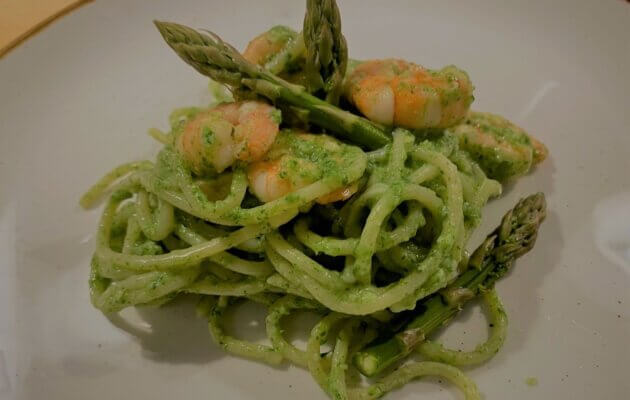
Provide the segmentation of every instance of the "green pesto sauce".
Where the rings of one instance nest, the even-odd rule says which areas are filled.
[[[292,29],[283,25],[278,25],[273,27],[268,31],[264,33],[265,37],[269,44],[278,45],[279,48],[268,52],[263,59],[261,65],[265,64],[282,52],[285,59],[283,63],[286,63],[290,57],[290,54],[284,50],[290,46],[290,43],[294,41],[298,34]]]
[[[127,199],[131,197],[132,193],[127,190],[117,190],[112,193],[111,196],[112,201],[122,201]]]
[[[436,135],[431,136],[430,138],[420,143],[420,145],[433,151],[438,152],[447,157],[449,157],[457,150],[459,146],[459,142],[457,137],[448,131],[444,131],[443,133]]]
[[[538,385],[538,379],[535,377],[528,377],[525,381],[525,382],[528,386],[533,387]]]
[[[110,238],[110,246],[113,250],[117,252],[121,252],[124,244],[125,230],[121,231],[123,232],[116,232],[116,234],[115,235],[112,231],[112,234]],[[126,230],[126,227],[122,228]]]
[[[459,145],[464,150],[476,161],[490,178],[505,181],[527,173],[532,166],[534,149],[529,136],[521,129],[507,120],[499,116],[487,113],[471,112],[464,123],[452,129],[453,133],[459,137]]]
[[[267,31],[267,38],[273,42],[282,41],[287,41],[297,36],[297,32],[291,28],[287,26],[283,25],[276,25]]]
[[[179,156],[171,146],[166,146],[158,155],[156,164],[153,172],[156,179],[156,186],[159,188],[164,189],[168,187],[168,181],[172,178],[174,178],[177,172],[183,167],[181,158]]]
[[[501,141],[507,142],[511,144],[515,144],[531,146],[531,142],[528,135],[520,128],[502,117],[489,113],[471,112],[466,120],[466,124],[476,127],[481,131],[490,134]]]
[[[481,186],[487,182],[488,178],[482,167],[476,160],[469,151],[465,151],[460,148],[460,142],[457,136],[452,132],[447,130],[440,133],[435,133],[428,136],[429,138],[419,143],[420,146],[440,153],[445,156],[456,165],[457,169],[462,175],[462,182],[467,184],[473,196],[481,189]],[[463,203],[464,223],[468,233],[480,223],[482,214],[482,208],[485,204],[473,204],[469,202],[470,199],[464,196]],[[446,196],[445,187],[439,177],[422,185],[436,192],[440,197]],[[415,168],[420,166],[415,163],[411,165]]]
[[[299,201],[300,200],[300,196],[295,194],[296,193],[291,193],[286,196],[286,198],[287,202],[291,203],[295,203]]]
[[[271,113],[271,118],[273,122],[279,125],[282,123],[282,115],[281,110],[274,108]]]
[[[215,136],[214,133],[210,127],[206,125],[205,124],[202,128],[202,135],[203,143],[208,146],[213,144],[215,140]]]
[[[221,103],[231,102],[234,101],[232,94],[226,86],[211,79],[210,79],[208,83],[208,89],[210,93],[214,99],[214,103],[211,103],[210,106],[214,106]]]
[[[178,130],[181,125],[195,116],[202,111],[202,108],[196,107],[184,107],[173,110],[169,116],[169,123],[173,131]]]
[[[446,87],[441,89],[441,103],[444,108],[454,103],[464,102],[464,108],[468,108],[474,99],[472,92],[472,85],[464,85],[464,88],[459,84],[463,81],[466,82],[470,82],[468,74],[464,71],[451,65],[433,73],[448,84]],[[470,94],[469,92],[462,90],[469,86],[471,87]]]
[[[107,288],[111,281],[110,279],[102,277],[96,272],[99,268],[99,263],[96,257],[93,257],[91,263],[92,271],[89,278],[89,285],[92,292],[98,293],[102,292]]]
[[[155,255],[162,254],[163,250],[161,246],[157,243],[150,240],[145,241],[137,244],[132,248],[132,254],[139,255]]]
[[[164,285],[168,277],[166,273],[162,271],[157,277],[153,279],[149,285],[150,290],[154,290]]]
[[[324,177],[337,180],[344,183],[345,171],[346,167],[357,160],[360,150],[353,146],[346,145],[326,135],[317,135],[306,140],[290,130],[283,130],[278,136],[273,148],[269,153],[270,158],[274,159],[279,153],[284,156],[280,176],[284,178],[313,181],[320,179]]]

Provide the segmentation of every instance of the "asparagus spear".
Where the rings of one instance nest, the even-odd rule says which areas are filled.
[[[326,101],[332,104],[338,104],[348,61],[348,52],[346,40],[341,31],[341,20],[339,10],[335,0],[307,0],[307,9],[304,21],[303,34],[306,51],[305,71],[308,82],[310,92],[315,93],[321,89],[326,93]]]
[[[535,245],[538,229],[546,214],[546,205],[543,193],[537,193],[519,201],[516,206],[504,216],[501,223],[476,250],[471,257],[467,268],[454,282],[441,292],[421,301],[416,308],[420,313],[401,331],[386,341],[363,350],[355,354],[353,361],[360,372],[367,376],[373,376],[407,355],[435,329],[449,322],[462,308],[465,303],[485,290],[491,288],[498,279],[505,275],[516,259],[530,250]]]
[[[169,46],[186,62],[199,72],[219,82],[230,86],[234,89],[248,88],[258,94],[275,101],[282,102],[299,109],[305,110],[309,121],[343,137],[354,143],[370,149],[377,149],[390,142],[391,138],[387,129],[366,119],[340,109],[308,93],[304,87],[290,83],[272,74],[264,69],[245,60],[238,51],[211,32],[203,33],[182,25],[167,22],[155,21],[156,26]]]

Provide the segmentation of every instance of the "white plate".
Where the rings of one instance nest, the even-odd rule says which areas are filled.
[[[188,304],[159,310],[130,312],[136,333],[90,307],[87,286],[88,266],[98,212],[82,212],[76,203],[83,190],[105,171],[120,162],[153,156],[157,147],[145,133],[150,126],[166,127],[166,117],[173,107],[206,103],[206,80],[180,61],[162,41],[151,21],[156,18],[209,28],[241,48],[256,34],[274,24],[301,25],[304,1],[188,1],[116,1],[92,2],[50,26],[0,60],[0,397],[4,399],[237,398],[275,399],[293,397],[324,399],[323,394],[306,372],[293,368],[276,369],[225,355],[211,343],[205,327]],[[506,347],[490,362],[469,372],[489,399],[622,399],[630,392],[627,366],[630,361],[630,78],[630,4],[620,0],[592,1],[372,1],[341,1],[344,31],[354,58],[397,56],[435,67],[455,63],[469,72],[477,88],[474,108],[503,114],[546,142],[552,155],[540,168],[507,190],[505,196],[488,206],[480,235],[489,230],[519,197],[537,191],[546,192],[550,211],[534,251],[519,261],[513,273],[497,285],[511,317]],[[451,398],[449,386],[418,381],[391,395],[389,399]],[[484,331],[474,312],[466,314],[460,329],[450,329],[448,340],[453,344],[465,340],[469,346]],[[537,387],[524,384],[527,377],[539,378]]]

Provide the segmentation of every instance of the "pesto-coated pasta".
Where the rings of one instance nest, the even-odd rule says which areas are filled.
[[[505,216],[503,222],[469,258],[465,247],[489,199],[502,193],[500,181],[520,175],[546,156],[546,147],[506,120],[490,114],[469,112],[474,87],[466,73],[452,65],[436,72],[402,60],[349,61],[335,0],[310,1],[303,33],[279,25],[253,39],[243,55],[216,36],[171,23],[155,22],[164,38],[177,53],[200,72],[215,79],[209,85],[218,102],[207,107],[187,107],[172,112],[169,132],[152,129],[148,133],[163,145],[155,161],[130,162],[117,167],[96,183],[80,200],[82,207],[91,207],[102,198],[107,198],[98,226],[89,282],[92,305],[108,314],[133,306],[160,306],[183,294],[198,297],[198,313],[207,319],[211,338],[227,352],[273,365],[288,361],[308,370],[320,387],[333,399],[376,399],[420,376],[439,376],[456,385],[469,400],[482,398],[475,384],[456,367],[484,363],[498,351],[507,337],[507,315],[492,286],[520,256],[533,247],[538,227],[545,215],[544,198],[540,193],[523,200]],[[448,349],[427,337],[457,314],[467,300],[481,294],[492,326],[488,340],[469,353]],[[267,307],[265,326],[270,346],[241,340],[225,323],[229,308],[249,300]],[[303,348],[292,342],[284,328],[287,320],[304,311],[318,316]],[[389,368],[414,351],[426,359]],[[360,374],[370,378],[386,370],[375,379],[363,384]],[[342,92],[348,101],[337,103]]]

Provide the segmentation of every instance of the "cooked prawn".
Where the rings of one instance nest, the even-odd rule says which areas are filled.
[[[413,129],[436,128],[446,128],[457,124],[465,117],[473,98],[473,87],[467,74],[454,66],[449,66],[437,71],[428,70],[416,64],[402,60],[392,59],[366,61],[358,65],[347,78],[345,93],[346,98],[352,103],[369,119],[387,125],[393,125]]]
[[[295,133],[283,130],[263,161],[250,164],[248,168],[248,178],[251,192],[259,199],[264,202],[272,201],[315,182],[320,179],[326,174],[334,174],[339,165],[343,150],[342,144],[329,136],[322,134]],[[317,199],[317,203],[324,204],[348,199],[359,189],[356,182],[340,188]]]
[[[548,151],[544,144],[532,137],[519,127],[502,117],[491,113],[470,112],[464,123],[451,130],[458,136],[461,148],[470,153],[490,178],[501,180],[506,180],[527,173],[533,165],[542,161],[546,158]]]
[[[533,147],[533,164],[537,164],[545,160],[548,155],[548,150],[546,146],[541,142],[534,137],[528,134],[530,140]]]
[[[273,27],[269,30],[260,34],[250,41],[247,47],[243,53],[244,58],[250,62],[259,65],[263,65],[275,55],[281,51],[285,45],[297,35],[297,33],[291,29],[281,25]]]
[[[353,183],[353,184],[346,186],[340,188],[326,195],[320,197],[316,200],[320,204],[327,204],[339,201],[344,201],[348,199],[358,191],[359,187],[358,181]]]
[[[248,162],[253,162],[261,159],[269,149],[274,141],[278,132],[281,119],[280,111],[265,103],[254,101],[243,101],[241,102],[225,103],[205,111],[201,111],[184,124],[176,140],[176,148],[188,163],[190,168],[198,175],[202,175],[210,170],[221,172],[230,166],[237,160]]]
[[[307,84],[307,79],[303,70],[304,55],[305,49],[301,34],[286,26],[278,25],[252,39],[243,53],[244,58],[254,64],[262,66],[282,78],[292,83],[298,84],[303,86]]]

